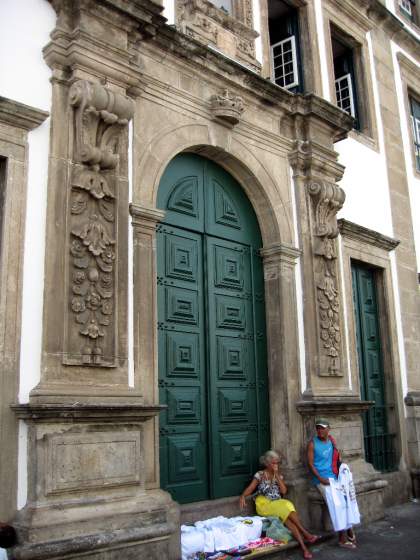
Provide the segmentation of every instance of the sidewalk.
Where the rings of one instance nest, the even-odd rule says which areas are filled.
[[[311,548],[314,560],[420,560],[420,503],[409,502],[387,510],[385,518],[360,528],[356,530],[358,548],[354,550],[347,550],[338,547],[336,538]],[[293,553],[283,553],[282,558],[286,560],[302,560],[302,554],[294,549]]]

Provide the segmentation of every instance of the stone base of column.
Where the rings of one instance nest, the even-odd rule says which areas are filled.
[[[79,558],[98,560],[136,560],[158,558],[179,558],[179,546],[170,538],[179,531],[179,506],[173,502],[169,494],[159,489],[148,488],[146,481],[154,467],[147,462],[146,434],[148,425],[161,410],[160,406],[92,404],[76,403],[72,404],[21,404],[14,407],[18,416],[28,423],[28,502],[13,521],[18,533],[18,546],[13,550],[12,557],[16,560],[67,560]]]

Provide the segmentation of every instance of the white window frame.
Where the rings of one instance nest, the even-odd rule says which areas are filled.
[[[335,80],[336,90],[336,96],[337,94],[337,85],[340,91],[340,85],[344,80],[349,90],[350,110],[350,115],[354,118],[356,117],[355,106],[352,75],[349,73]],[[337,95],[337,106],[346,112],[349,112],[340,105],[340,100]]]
[[[411,17],[413,16],[412,9],[412,2],[411,4],[410,0],[399,0],[399,7]]]
[[[292,55],[293,75],[293,82],[289,84],[282,86],[279,84],[277,84],[286,89],[290,89],[299,85],[299,78],[297,58],[296,41],[296,37],[293,35],[270,46],[270,50],[271,80],[276,83],[275,76],[275,69],[279,67],[274,65],[274,49],[281,46],[281,55],[284,51],[284,45],[290,42]]]
[[[419,163],[418,162],[418,158],[420,158],[420,119],[411,115],[411,119],[414,139],[414,149],[415,165],[417,170],[420,171]]]

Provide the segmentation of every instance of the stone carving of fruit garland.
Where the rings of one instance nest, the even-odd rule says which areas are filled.
[[[71,86],[69,99],[74,111],[75,152],[70,195],[69,238],[69,303],[70,315],[67,322],[65,364],[81,365],[114,366],[116,357],[116,300],[117,276],[116,271],[118,242],[117,238],[118,180],[115,171],[118,161],[119,139],[134,111],[133,102],[123,95],[114,93],[100,85],[80,79]]]
[[[320,363],[320,375],[341,375],[341,341],[339,292],[337,281],[337,264],[336,241],[338,230],[336,215],[344,204],[345,194],[341,188],[332,183],[322,182],[309,183],[308,190],[314,202],[315,216],[315,239],[314,243],[315,263],[315,279],[317,290],[317,302],[321,342]]]

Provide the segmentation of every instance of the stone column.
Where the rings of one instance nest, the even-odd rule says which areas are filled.
[[[306,502],[306,474],[302,459],[303,437],[302,420],[296,408],[296,403],[300,398],[301,391],[300,382],[300,364],[298,326],[296,308],[296,281],[295,266],[302,253],[298,248],[279,243],[262,249],[264,269],[267,329],[271,435],[273,448],[279,450],[282,455],[282,467],[289,489],[290,498],[295,502],[305,518]]]

